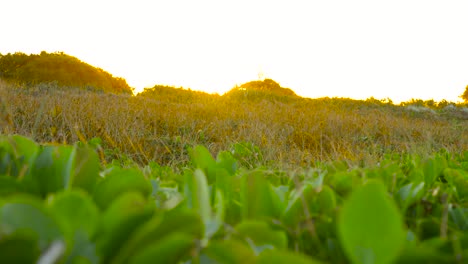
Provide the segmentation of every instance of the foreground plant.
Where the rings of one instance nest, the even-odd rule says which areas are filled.
[[[387,157],[378,167],[350,168],[339,162],[330,163],[296,175],[253,166],[261,153],[255,146],[243,144],[235,145],[232,152],[222,151],[214,158],[206,148],[199,146],[190,149],[191,163],[180,174],[153,163],[143,168],[132,166],[122,167],[120,163],[101,164],[94,144],[56,145],[39,145],[24,136],[0,136],[0,260],[7,263],[272,263],[464,263],[468,256],[468,209],[467,205],[468,153],[456,154],[441,152],[425,158],[413,155]]]

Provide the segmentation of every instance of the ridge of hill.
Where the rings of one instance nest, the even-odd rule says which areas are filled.
[[[82,61],[75,57],[66,54],[62,52],[48,53],[43,51],[39,54],[33,54],[29,55],[19,52],[4,55],[0,54],[0,78],[8,82],[17,83],[21,85],[34,85],[46,83],[52,83],[62,87],[77,87],[82,89],[102,91],[116,93],[132,94],[132,88],[129,86],[124,78],[116,77],[100,68],[95,67]]]
[[[206,92],[192,90],[181,87],[178,88],[173,86],[163,85],[156,85],[151,88],[146,88],[141,92],[136,95],[139,96],[153,98],[162,98],[162,97],[173,102],[196,102],[223,98],[231,100],[243,100],[255,102],[264,100],[284,102],[291,102],[296,101],[299,99],[307,99],[297,95],[290,89],[281,87],[278,83],[271,79],[251,81],[234,87],[223,95],[206,93]]]
[[[270,79],[266,78],[268,79],[252,81],[245,83],[240,86],[233,89],[232,91],[240,90],[259,91],[269,92],[275,94],[285,96],[298,96],[291,89],[282,87],[276,82],[274,80]]]
[[[204,101],[221,98],[221,96],[217,94],[210,94],[205,92],[192,90],[190,89],[186,89],[182,87],[177,88],[177,87],[166,85],[156,85],[150,88],[146,88],[141,92],[136,95],[140,97],[155,98],[164,98],[164,100],[170,101],[176,103],[178,102],[183,103],[188,103],[192,102],[192,103],[200,101]]]
[[[39,92],[34,89],[24,89],[0,81],[0,133],[9,134],[32,135],[38,142],[74,142],[98,137],[102,139],[102,146],[110,155],[109,161],[124,154],[141,164],[151,160],[164,165],[179,166],[188,160],[187,147],[199,144],[210,146],[210,151],[216,153],[222,149],[228,149],[237,142],[248,142],[262,149],[265,163],[273,162],[279,166],[291,166],[295,164],[310,164],[316,161],[347,160],[354,162],[377,162],[387,154],[419,152],[428,153],[445,149],[451,152],[468,150],[468,125],[467,118],[468,108],[460,105],[449,105],[436,109],[415,105],[395,105],[391,102],[374,99],[362,101],[343,98],[328,98],[314,99],[298,97],[294,99],[276,100],[289,97],[271,96],[258,100],[247,90],[239,90],[247,96],[232,97],[216,95],[177,88],[156,86],[154,91],[146,90],[148,96],[90,92],[83,90],[46,89]]]

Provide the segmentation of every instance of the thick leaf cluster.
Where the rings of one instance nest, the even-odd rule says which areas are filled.
[[[458,155],[441,152],[425,158],[413,155],[391,156],[374,168],[348,168],[345,163],[335,162],[278,180],[271,171],[263,168],[249,168],[248,155],[258,158],[261,154],[255,146],[239,144],[230,152],[220,152],[215,159],[205,147],[199,146],[190,149],[191,165],[181,174],[170,172],[154,163],[142,168],[100,164],[94,144],[56,145],[39,145],[24,136],[0,136],[0,258],[3,263],[271,263],[447,263],[465,262],[468,257],[468,238],[465,231],[468,227],[468,153]]]

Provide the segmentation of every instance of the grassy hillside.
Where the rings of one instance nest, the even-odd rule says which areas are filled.
[[[370,263],[374,264],[409,263],[465,263],[468,258],[468,108],[464,105],[416,100],[397,106],[386,100],[369,99],[365,101],[338,98],[304,99],[268,79],[236,87],[223,96],[158,85],[137,95],[108,93],[85,89],[69,89],[54,83],[20,85],[0,80],[0,259],[6,263],[253,263]]]
[[[397,106],[390,103],[372,99],[361,101],[334,98],[306,99],[295,96],[281,96],[269,92],[253,93],[250,89],[236,90],[222,96],[166,87],[157,86],[136,96],[89,92],[76,90],[68,91],[49,89],[20,89],[4,82],[0,86],[1,109],[1,133],[27,135],[39,142],[71,143],[82,139],[101,138],[109,159],[126,156],[142,164],[152,161],[165,165],[183,165],[188,161],[187,147],[198,144],[206,145],[212,153],[231,148],[235,143],[246,142],[259,149],[263,157],[249,162],[275,166],[308,166],[322,161],[345,160],[350,163],[377,163],[385,154],[418,153],[425,154],[444,149],[453,152],[459,152],[468,149],[468,127],[466,108],[448,107],[430,109],[421,105]]]
[[[21,53],[8,54],[4,55],[0,54],[0,78],[4,80],[24,86],[28,86],[42,84],[57,84],[55,89],[62,88],[68,88],[72,87],[90,90],[96,90],[115,93],[120,93],[131,94],[132,90],[123,78],[115,77],[103,70],[92,66],[83,62],[76,58],[63,53],[48,53],[43,51],[39,54],[34,54],[28,55]]]

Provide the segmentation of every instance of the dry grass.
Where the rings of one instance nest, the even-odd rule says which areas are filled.
[[[154,161],[164,165],[177,166],[188,162],[187,147],[197,144],[204,144],[215,154],[221,150],[229,149],[231,144],[244,141],[253,143],[263,151],[263,163],[278,166],[308,166],[318,161],[343,160],[354,162],[376,163],[384,154],[410,152],[429,153],[444,148],[453,152],[468,150],[468,123],[465,119],[429,112],[413,112],[404,107],[370,101],[366,102],[347,99],[303,99],[284,101],[262,99],[254,101],[207,95],[202,101],[198,97],[188,102],[170,100],[164,97],[152,98],[61,89],[57,90],[38,87],[26,90],[0,82],[0,132],[8,134],[14,133],[28,136],[39,142],[73,143],[81,139],[101,138],[109,160],[123,154],[141,164]]]

